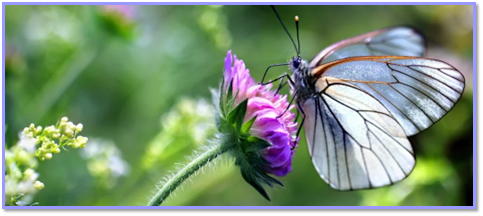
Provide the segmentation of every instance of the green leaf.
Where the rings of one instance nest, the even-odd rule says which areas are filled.
[[[242,125],[241,132],[243,134],[248,134],[248,133],[257,117],[258,116],[255,116],[244,124]]]
[[[269,197],[262,185],[266,184],[273,188],[275,183],[276,184],[283,186],[282,183],[266,174],[263,167],[269,163],[265,160],[259,151],[246,152],[247,149],[243,149],[244,147],[249,149],[251,148],[255,149],[257,147],[259,148],[263,146],[271,146],[268,142],[262,139],[252,136],[251,136],[242,141],[241,146],[241,151],[236,157],[235,164],[240,167],[240,170],[244,180],[257,190],[264,198],[270,201]]]
[[[281,182],[274,178],[264,173],[263,172],[263,176],[262,178],[266,181],[274,183],[279,185],[283,187],[284,186]]]
[[[226,100],[227,99],[229,100],[233,98],[233,80],[231,80],[229,86],[228,91],[226,96]]]
[[[218,99],[218,104],[221,114],[223,114],[224,115],[226,110],[225,109],[223,105],[224,99],[224,91],[223,93],[224,87],[224,77],[222,77],[221,85],[220,86],[218,90],[217,94],[219,98]]]
[[[271,145],[272,144],[267,141],[260,138],[254,136],[250,136],[246,141],[243,145],[243,150],[246,152],[255,152],[271,146]]]
[[[235,102],[236,97],[232,97],[234,98],[227,99],[229,100],[226,102],[224,108],[226,113],[226,110],[232,110],[233,106],[233,105]]]
[[[268,195],[261,185],[256,181],[256,177],[255,179],[254,176],[251,175],[251,172],[243,169],[241,170],[242,176],[247,183],[248,183],[258,191],[263,197],[269,201],[270,201],[270,199]]]
[[[238,91],[234,97],[233,96],[233,81],[231,81],[229,86],[228,91],[225,98],[224,99],[224,114],[226,114],[226,112],[232,109],[238,94]]]
[[[227,119],[234,127],[237,134],[238,136],[240,133],[241,129],[246,111],[247,109],[247,105],[248,99],[246,99],[243,101],[228,114]]]

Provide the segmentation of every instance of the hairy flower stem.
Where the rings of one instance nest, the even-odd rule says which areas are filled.
[[[161,205],[168,196],[180,185],[188,178],[202,167],[216,158],[220,155],[226,152],[231,149],[235,145],[228,145],[220,143],[216,143],[203,153],[197,157],[185,166],[177,173],[169,179],[157,193],[153,197],[148,204],[150,206],[157,206]]]

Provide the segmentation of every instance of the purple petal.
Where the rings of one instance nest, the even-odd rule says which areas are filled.
[[[287,163],[282,166],[274,168],[272,167],[267,167],[265,168],[266,172],[271,173],[277,176],[284,176],[288,174],[288,173],[292,171],[291,162],[290,162],[288,163]]]
[[[291,155],[292,153],[289,146],[285,145],[284,147],[280,149],[272,148],[270,147],[266,149],[264,156],[265,159],[270,162],[270,166],[274,168],[275,167],[279,167],[285,164],[291,159]]]

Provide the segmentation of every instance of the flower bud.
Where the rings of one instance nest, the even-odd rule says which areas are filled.
[[[42,127],[41,126],[37,126],[36,130],[35,128],[35,133],[40,133],[42,131]]]
[[[42,190],[44,188],[44,184],[42,182],[38,181],[37,180],[34,184],[34,187],[38,190]]]
[[[32,175],[36,173],[35,172],[33,169],[29,168],[25,170],[24,173],[24,177],[28,178]]]
[[[83,127],[83,124],[79,123],[78,125],[77,123],[76,130],[78,132],[82,131]]]
[[[53,133],[52,136],[53,139],[57,139],[60,138],[60,133]]]
[[[84,148],[88,140],[88,138],[82,136],[78,136],[76,140],[76,144],[77,148]]]
[[[46,153],[45,156],[46,159],[51,159],[53,155],[51,154],[53,153]]]
[[[68,120],[68,118],[64,116],[64,117],[61,118],[61,123],[66,123]]]
[[[68,127],[65,131],[65,134],[69,137],[73,137],[73,131],[69,128]]]

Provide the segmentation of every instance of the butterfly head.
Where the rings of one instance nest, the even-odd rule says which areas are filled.
[[[300,56],[295,56],[297,57],[292,57],[292,58],[289,63],[290,67],[291,67],[292,71],[297,70],[300,68],[303,62],[303,61]]]
[[[293,57],[290,62],[291,68],[292,69],[298,69],[300,65],[301,65],[303,61],[300,57],[300,48],[299,29],[299,24],[298,26],[299,21],[299,17],[297,16],[295,16],[296,31],[297,37],[297,44],[295,42],[287,29],[284,24],[278,13],[273,5],[271,7],[273,10],[278,19],[279,19],[280,23],[292,42],[292,44],[293,44],[298,57]]]

